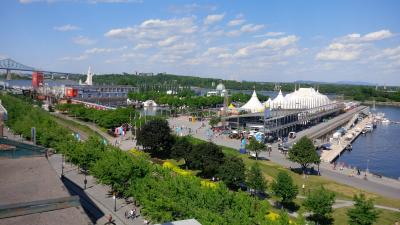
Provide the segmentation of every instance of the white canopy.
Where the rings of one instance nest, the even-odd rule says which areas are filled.
[[[271,106],[272,100],[271,98],[267,98],[269,99],[263,103],[265,107],[269,108]]]
[[[321,94],[313,88],[300,88],[294,92],[287,94],[284,98],[281,91],[279,93],[277,97],[273,101],[272,99],[271,108],[294,109],[308,109],[317,107],[331,103],[329,99],[326,95]]]
[[[254,89],[251,99],[245,104],[240,108],[253,113],[256,112],[260,112],[264,111],[264,106],[259,100],[255,91]]]

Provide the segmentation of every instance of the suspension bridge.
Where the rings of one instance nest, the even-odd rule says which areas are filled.
[[[57,72],[44,70],[29,66],[25,65],[14,60],[9,58],[5,58],[7,59],[1,59],[0,62],[0,70],[5,70],[7,75],[6,78],[7,80],[11,80],[11,71],[15,71],[34,72],[41,72],[44,74],[53,76],[56,75],[69,77],[67,76],[71,75],[75,75],[76,73]]]

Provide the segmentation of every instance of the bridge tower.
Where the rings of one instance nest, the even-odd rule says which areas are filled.
[[[11,80],[12,79],[11,74],[9,69],[7,69],[6,72],[6,80]]]

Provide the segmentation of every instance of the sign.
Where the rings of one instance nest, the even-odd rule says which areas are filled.
[[[270,108],[265,108],[264,113],[264,119],[269,118],[270,118],[271,114],[271,112]]]

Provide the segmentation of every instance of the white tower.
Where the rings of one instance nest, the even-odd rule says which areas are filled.
[[[87,73],[87,78],[85,82],[86,85],[93,85],[92,79],[93,75],[92,70],[91,72],[91,68],[90,65]]]

